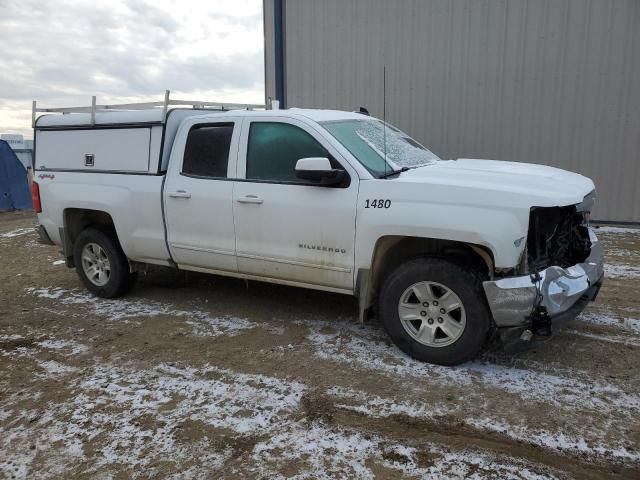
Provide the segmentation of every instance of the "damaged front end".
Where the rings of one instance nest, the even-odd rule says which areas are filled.
[[[504,343],[511,343],[515,340],[530,340],[534,335],[539,337],[550,336],[551,326],[576,317],[590,301],[594,301],[603,280],[603,250],[594,232],[588,225],[589,213],[593,204],[594,196],[591,192],[581,204],[562,207],[535,207],[531,209],[526,249],[521,270],[527,274],[483,282],[484,289],[498,332]]]

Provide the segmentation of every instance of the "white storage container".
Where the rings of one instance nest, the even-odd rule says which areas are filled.
[[[149,173],[150,159],[151,128],[132,128],[126,129],[66,130],[45,130],[36,132],[38,153],[37,161],[39,170],[51,169],[111,171]]]
[[[35,123],[35,169],[41,171],[46,170],[143,174],[158,174],[166,169],[173,139],[182,120],[189,116],[210,114],[211,110],[179,109],[170,110],[166,117],[166,122],[162,123],[162,111],[158,109],[139,111],[119,111],[97,113],[93,125],[89,114],[75,113],[60,115],[42,115]]]

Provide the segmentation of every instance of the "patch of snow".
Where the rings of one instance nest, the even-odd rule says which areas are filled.
[[[193,334],[199,336],[209,336],[213,337],[223,335],[233,335],[243,330],[255,328],[256,324],[246,319],[235,317],[211,317],[205,313],[196,310],[197,320],[187,320],[186,323],[192,327]],[[176,313],[172,313],[173,315],[184,316]]]
[[[0,341],[7,341],[23,339],[25,338],[21,335],[16,334],[12,334],[10,335],[0,335]]]
[[[418,448],[388,441],[374,435],[364,435],[359,432],[314,421],[311,425],[300,422],[262,442],[256,444],[252,454],[250,472],[264,478],[279,478],[281,470],[279,466],[282,462],[303,460],[303,469],[295,478],[308,479],[357,478],[372,479],[377,477],[370,467],[376,463],[397,472],[398,477],[403,474],[416,478],[434,479],[447,478],[485,478],[540,479],[557,478],[552,472],[536,473],[548,469],[533,468],[525,462],[508,457],[470,451],[449,451],[430,443],[424,443]],[[430,461],[421,464],[417,456],[420,451],[426,452]]]
[[[336,323],[320,321],[306,322],[310,330],[307,338],[315,348],[315,355],[323,359],[379,371],[393,375],[403,375],[427,378],[434,382],[445,383],[455,382],[468,385],[472,384],[472,379],[465,367],[443,367],[414,360],[392,345],[384,332],[372,325],[367,325],[365,329],[350,321]]]
[[[30,237],[24,244],[24,246],[28,249],[35,249],[33,248],[44,249],[48,248],[50,247],[46,244],[42,243]]]
[[[600,227],[596,227],[595,230],[596,234],[601,233],[611,233],[613,234],[618,233],[627,234],[640,235],[640,229],[636,228],[621,227],[609,226],[604,226]]]
[[[19,228],[8,232],[2,233],[0,233],[0,238],[11,238],[23,235],[30,233],[35,233],[34,227],[29,227],[27,228]]]
[[[613,246],[605,245],[605,256],[618,257],[633,257],[635,258],[640,257],[640,252],[633,250],[626,249]],[[634,243],[636,242],[631,242]]]
[[[617,264],[605,263],[604,268],[605,276],[610,278],[614,278],[635,279],[640,278],[640,267],[626,264]]]
[[[61,478],[68,478],[67,466],[73,465],[78,457],[82,458],[81,431],[76,432],[76,438],[65,438],[61,433],[65,428],[65,422],[58,420],[56,416],[64,405],[50,404],[46,410],[23,410],[13,411],[8,424],[0,426],[0,452],[11,451],[11,457],[4,464],[0,460],[0,472],[10,473],[12,478],[29,479],[35,476]],[[40,456],[38,472],[32,471],[31,464],[36,458]],[[20,469],[16,470],[15,465],[19,465]],[[56,448],[50,448],[57,443]],[[10,463],[14,465],[12,469]]]
[[[65,356],[69,356],[76,355],[84,353],[89,350],[87,346],[74,341],[56,339],[58,340],[47,339],[47,340],[36,342],[37,345],[43,348],[57,351],[66,350]]]
[[[221,466],[232,452],[232,447],[212,448],[214,437],[198,439],[182,442],[178,437],[187,422],[200,422],[205,428],[218,428],[242,434],[257,434],[280,431],[291,413],[297,410],[304,389],[304,385],[261,375],[241,374],[210,366],[197,369],[162,364],[150,369],[139,369],[111,364],[102,364],[91,368],[72,384],[73,395],[69,401],[52,404],[44,412],[18,411],[9,413],[10,421],[0,424],[0,451],[30,451],[29,446],[38,439],[40,455],[53,460],[38,472],[52,474],[52,469],[64,469],[75,464],[74,458],[85,458],[85,447],[90,441],[95,455],[86,473],[90,476],[112,468],[129,470],[139,477],[164,476],[157,465],[169,457],[175,463],[188,462],[195,463],[190,478],[202,478]],[[33,457],[19,459],[25,469],[23,478],[35,474],[28,469]],[[62,444],[64,456],[51,455],[60,449]]]
[[[163,364],[150,371],[125,370],[115,367],[97,367],[94,375],[79,386],[85,391],[98,390],[102,395],[95,403],[106,403],[126,406],[130,414],[155,412],[175,396],[183,398],[173,409],[173,416],[197,419],[215,427],[229,428],[239,433],[243,433],[261,429],[268,430],[280,412],[296,408],[304,388],[302,384],[284,381],[260,375],[239,374],[211,366],[200,369],[180,368]]]
[[[630,450],[623,446],[612,447],[588,442],[582,438],[577,438],[566,435],[561,432],[555,433],[539,430],[537,431],[528,427],[522,426],[516,426],[496,421],[495,419],[484,419],[470,418],[465,420],[467,424],[490,431],[495,431],[519,441],[540,445],[552,450],[567,452],[578,453],[590,456],[599,456],[635,462],[640,461],[640,452]]]
[[[29,293],[42,298],[57,299],[61,297],[65,292],[65,290],[58,288],[51,289],[45,288],[39,288],[29,287],[25,289]]]
[[[578,321],[584,322],[596,325],[601,325],[610,326],[629,331],[640,333],[640,319],[616,317],[608,313],[599,313],[592,311],[586,311],[577,317]]]
[[[278,432],[266,441],[256,444],[253,451],[252,460],[253,464],[263,463],[259,476],[275,477],[278,473],[277,465],[283,460],[294,461],[304,457],[307,470],[302,478],[332,479],[341,474],[357,478],[372,478],[372,472],[365,464],[364,460],[377,454],[379,439],[368,439],[356,432],[350,432],[339,428],[331,429],[327,428],[318,421],[309,426],[302,422],[286,431]],[[268,464],[273,465],[272,469],[268,468]]]
[[[0,475],[4,478],[29,479],[29,465],[34,459],[36,455],[36,450],[29,450],[28,444],[25,449],[14,453],[9,457],[0,458]],[[0,439],[0,446],[15,444],[15,440],[20,439],[21,429],[8,432],[2,436],[5,438]],[[4,448],[0,448],[1,453]]]
[[[67,263],[63,260],[57,260],[52,262],[53,265],[61,265]]]
[[[404,415],[415,418],[430,418],[441,415],[450,414],[457,408],[449,406],[445,408],[431,404],[427,404],[423,402],[410,402],[402,400],[390,399],[385,398],[348,388],[340,387],[335,386],[328,389],[326,393],[340,401],[348,403],[337,403],[336,407],[357,412],[374,418],[387,417],[394,415]]]
[[[627,336],[621,335],[599,334],[590,333],[573,330],[566,330],[567,333],[570,333],[575,335],[600,341],[628,346],[640,347],[640,338],[635,338]]]
[[[5,357],[20,358],[25,357],[29,357],[31,353],[28,348],[24,347],[20,347],[10,350],[0,349],[0,355]]]
[[[68,374],[77,371],[78,369],[74,367],[68,366],[52,360],[48,361],[42,362],[39,363],[40,367],[44,369],[48,374],[56,376]]]
[[[220,441],[215,431],[183,443],[179,438],[180,431],[193,422],[237,434],[241,440],[244,435],[268,437],[242,453],[247,461],[225,472],[232,477],[280,478],[283,463],[300,461],[296,478],[323,479],[342,477],[374,478],[373,465],[379,465],[403,475],[425,478],[512,478],[531,479],[556,478],[553,472],[540,465],[533,465],[518,459],[470,450],[453,451],[427,442],[407,445],[374,435],[315,421],[297,420],[304,384],[261,375],[237,373],[210,365],[197,369],[163,364],[147,370],[119,364],[102,364],[91,367],[71,386],[73,394],[68,401],[52,404],[45,410],[0,411],[7,421],[0,422],[0,451],[12,451],[12,464],[6,467],[0,461],[0,472],[15,474],[9,467],[20,466],[17,478],[33,477],[32,465],[38,453],[38,474],[61,477],[80,462],[85,462],[84,475],[98,477],[125,470],[135,477],[168,476],[160,465],[168,458],[177,465],[189,462],[190,468],[180,473],[180,478],[203,478],[226,466],[225,462],[238,454],[231,443],[212,448],[212,441]],[[429,409],[416,403],[398,402],[335,387],[330,393],[354,404],[365,400],[369,415],[392,415],[396,413],[419,416],[429,415]],[[36,442],[38,449],[29,449]],[[90,444],[91,458],[86,449]]]
[[[286,331],[285,327],[281,325],[276,325],[262,324],[264,325],[260,325],[271,333],[271,334],[276,335],[284,335]],[[291,349],[294,346],[290,345]]]
[[[465,478],[478,480],[485,478],[503,478],[529,480],[557,479],[562,478],[546,468],[538,466],[535,467],[519,459],[510,459],[503,456],[494,456],[487,454],[468,451],[464,452],[445,452],[437,465],[428,469],[423,477],[435,479],[448,478]],[[411,470],[407,470],[407,474],[412,474]]]
[[[442,367],[417,361],[406,355],[395,346],[377,336],[371,325],[365,329],[349,324],[334,324],[329,329],[328,322],[310,322],[308,338],[315,350],[314,354],[322,359],[343,363],[397,377],[413,377],[430,384],[465,387],[476,383],[522,397],[529,401],[538,401],[569,409],[580,408],[595,410],[599,412],[612,411],[634,417],[640,409],[640,393],[627,393],[615,386],[590,379],[580,380],[568,372],[543,372],[530,368],[520,368],[477,361],[454,367]]]
[[[613,385],[593,379],[583,381],[571,376],[541,372],[531,369],[509,367],[491,364],[471,363],[468,369],[482,374],[481,382],[488,386],[500,389],[510,393],[525,397],[529,401],[535,399],[539,401],[553,404],[561,408],[578,408],[594,410],[602,413],[607,411],[611,412],[615,411],[619,414],[627,414],[632,419],[640,410],[640,394],[634,393],[628,393]]]
[[[514,426],[494,419],[487,418],[480,420],[468,418],[462,421],[466,424],[484,430],[500,433],[524,442],[536,445],[540,444],[552,450],[577,452],[601,456],[606,455],[625,460],[633,460],[640,459],[640,453],[629,451],[623,447],[610,447],[602,445],[590,445],[584,438],[573,438],[561,432],[555,433],[542,430],[532,430],[527,427]],[[423,402],[417,401],[409,402],[402,400],[384,398],[366,393],[340,387],[333,387],[327,390],[327,394],[346,403],[335,405],[339,408],[354,411],[375,418],[383,418],[398,415],[404,415],[417,419],[433,419],[445,415],[451,415],[454,411],[448,405],[445,410],[427,399]]]
[[[48,339],[44,336],[40,336],[35,338],[29,338],[19,335],[0,336],[0,341],[25,341],[25,345],[14,348],[6,349],[0,349],[0,356],[16,358],[35,358],[44,350],[54,351],[67,357],[84,353],[88,350],[87,346],[71,340],[58,340]]]
[[[152,301],[121,299],[113,300],[94,297],[90,293],[58,288],[35,288],[31,287],[26,289],[27,293],[38,297],[58,300],[62,305],[85,305],[91,310],[92,314],[107,318],[112,321],[118,321],[140,317],[152,317],[163,315],[189,318],[186,323],[192,327],[194,335],[208,336],[233,335],[243,330],[255,328],[257,324],[246,319],[234,317],[212,317],[206,312],[196,309],[190,311],[178,309],[168,304]]]

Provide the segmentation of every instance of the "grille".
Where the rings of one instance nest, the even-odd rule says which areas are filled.
[[[588,231],[585,212],[578,212],[575,206],[553,207],[548,208],[536,207],[531,209],[527,242],[527,256],[529,271],[538,271],[553,265],[568,267],[585,261],[590,253],[591,244]]]

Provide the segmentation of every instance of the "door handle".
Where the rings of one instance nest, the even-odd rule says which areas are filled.
[[[255,195],[246,195],[246,196],[238,198],[237,200],[239,203],[256,204],[261,204],[265,201]]]
[[[176,190],[178,191],[170,192],[168,193],[169,197],[176,198],[183,198],[187,199],[192,197],[190,193],[183,190]]]

